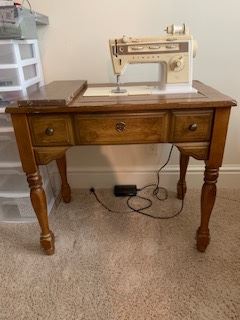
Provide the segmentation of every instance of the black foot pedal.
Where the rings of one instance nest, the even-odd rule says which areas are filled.
[[[136,185],[115,185],[114,188],[114,194],[116,197],[120,197],[135,196],[137,195],[137,189]]]

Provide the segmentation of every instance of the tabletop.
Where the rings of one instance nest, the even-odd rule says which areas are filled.
[[[170,109],[222,107],[236,106],[238,104],[232,98],[219,92],[211,87],[206,85],[199,81],[194,80],[193,85],[199,93],[159,95],[159,94],[132,96],[101,96],[91,97],[83,95],[88,87],[99,86],[116,86],[116,84],[89,84],[84,80],[74,80],[72,81],[55,81],[47,85],[42,87],[27,98],[19,100],[17,104],[7,107],[5,112],[13,113],[66,112],[77,112],[81,113],[90,112],[109,112],[136,111],[153,110]],[[158,83],[150,82],[139,82],[138,85],[155,85]],[[126,84],[136,86],[136,83]]]

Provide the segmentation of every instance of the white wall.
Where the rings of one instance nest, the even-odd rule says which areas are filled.
[[[155,0],[123,0],[119,1],[101,0],[77,1],[31,0],[33,8],[48,15],[50,19],[50,26],[40,28],[39,35],[45,78],[47,83],[53,80],[68,79],[85,79],[91,82],[108,82],[114,80],[108,45],[109,38],[118,37],[124,34],[136,36],[150,35],[161,35],[166,24],[186,22],[199,45],[199,49],[194,64],[194,78],[202,81],[235,98],[240,100],[240,53],[239,20],[240,5],[238,0],[227,1],[211,0],[212,1],[174,0],[163,1]],[[71,149],[68,153],[68,159],[70,178],[73,186],[87,186],[91,184],[101,186],[110,186],[116,181],[124,183],[129,182],[142,184],[152,179],[152,173],[167,156],[169,146],[145,145],[131,146],[79,147]],[[236,107],[232,112],[224,160],[222,179],[220,183],[239,188],[240,166],[240,110]],[[154,80],[156,76],[156,67],[146,66],[135,66],[128,70],[124,80]],[[190,169],[190,185],[199,186],[202,180],[200,162],[192,161]],[[178,158],[178,152],[175,150],[169,171],[174,176],[173,180],[167,174],[165,178],[170,185],[176,177]]]

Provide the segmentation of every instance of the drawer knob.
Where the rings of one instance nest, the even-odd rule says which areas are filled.
[[[126,123],[124,122],[120,122],[116,124],[116,130],[119,132],[123,132],[126,128]]]
[[[54,133],[54,129],[53,128],[49,128],[49,127],[45,130],[45,134],[49,136],[52,136]]]
[[[190,125],[189,128],[190,131],[196,131],[198,127],[196,123],[194,123]]]

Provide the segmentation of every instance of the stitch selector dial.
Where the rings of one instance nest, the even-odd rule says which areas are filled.
[[[170,69],[173,71],[178,72],[182,70],[183,70],[184,66],[184,60],[182,56],[177,56],[173,58],[170,62]]]

